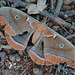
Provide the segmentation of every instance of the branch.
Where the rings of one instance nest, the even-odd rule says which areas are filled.
[[[68,23],[62,19],[58,17],[56,17],[51,14],[45,10],[43,11],[40,13],[38,13],[49,18],[60,25],[63,25],[64,27],[73,28],[71,29],[75,30],[75,26],[73,26],[69,23]]]
[[[75,26],[70,25],[72,24],[66,22],[62,19],[58,17],[56,17],[51,14],[45,10],[39,13],[40,14],[49,18],[60,25],[63,25],[64,27],[73,28],[71,29],[75,30]],[[7,1],[14,2],[17,4],[19,4],[19,6],[24,6],[26,9],[26,6],[29,6],[31,4],[28,4],[22,1],[18,0],[9,0]]]
[[[13,49],[8,45],[4,45],[0,43],[0,51],[2,48],[7,49]]]
[[[71,34],[73,35],[69,35],[65,38],[68,39],[74,37],[75,37],[75,34]]]
[[[51,0],[51,11],[53,12],[54,7],[53,2],[53,0]]]
[[[26,3],[20,0],[7,0],[8,2],[13,3],[14,3],[13,7],[19,7],[17,6],[25,7],[31,5],[28,3]]]
[[[63,0],[58,0],[57,4],[54,15],[57,16],[58,16],[58,15],[60,12],[61,7],[63,3]]]

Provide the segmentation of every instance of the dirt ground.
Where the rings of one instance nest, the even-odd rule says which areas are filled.
[[[58,64],[64,68],[65,69],[61,69],[61,67],[59,71],[58,66],[59,65],[54,64],[50,66],[44,66],[38,65],[34,62],[32,61],[27,52],[27,49],[23,51],[19,51],[12,49],[11,50],[5,38],[3,38],[4,32],[4,30],[2,30],[2,26],[0,23],[0,45],[1,43],[0,48],[1,46],[0,51],[0,75],[74,75],[75,73],[75,69],[72,68],[67,66],[67,68],[65,68],[63,67],[67,64],[65,63]],[[47,23],[46,24],[46,25],[53,29],[53,30],[57,32],[61,35],[65,37],[67,39],[75,46],[75,1],[69,2],[72,0],[68,0],[68,3],[67,1],[66,3],[67,0],[64,0],[64,3],[61,3],[61,5],[57,4],[58,1],[60,2],[61,0],[46,0],[47,7],[43,10],[45,10],[51,14],[54,15],[52,16],[50,16],[50,17],[40,12],[41,13],[33,14],[29,14],[29,15],[38,20],[41,22]],[[38,0],[0,0],[0,7],[13,7],[18,9],[28,14],[28,5],[34,3],[36,4],[37,3],[36,1]],[[66,25],[68,26],[65,26],[64,24],[59,24],[59,20],[58,22],[55,22],[55,20],[51,18],[54,16],[57,17],[62,19],[65,22],[63,23],[67,22]],[[56,9],[56,6],[59,12],[58,13],[54,13]],[[72,25],[70,26],[67,25],[67,24],[68,23]],[[51,1],[54,1],[52,5]],[[60,11],[59,9],[60,7]]]

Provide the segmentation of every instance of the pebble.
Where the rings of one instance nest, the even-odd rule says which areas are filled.
[[[9,57],[12,62],[18,61],[17,62],[21,60],[20,56],[17,54],[13,54],[9,56]]]
[[[37,68],[33,68],[33,71],[34,75],[42,75],[43,73],[42,69]]]

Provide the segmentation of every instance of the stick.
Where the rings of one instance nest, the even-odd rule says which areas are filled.
[[[59,15],[61,7],[63,3],[63,0],[58,0],[57,4],[54,15],[57,16]]]
[[[63,27],[73,28],[71,29],[75,30],[75,26],[73,26],[69,23],[66,22],[62,19],[58,17],[56,17],[51,14],[45,10],[43,11],[40,13],[38,13],[49,18],[55,22],[59,24],[65,26]]]
[[[51,0],[51,11],[53,12],[54,7],[53,2],[53,0]]]
[[[15,7],[18,6],[25,7],[31,5],[28,3],[26,3],[20,0],[7,0],[8,2],[13,3],[14,3]]]
[[[39,13],[40,14],[49,18],[52,19],[52,20],[60,25],[63,25],[64,27],[73,28],[71,29],[75,30],[75,26],[73,26],[69,23],[66,22],[62,19],[58,17],[56,17],[51,14],[45,10]],[[31,5],[29,4],[28,4],[22,1],[18,0],[7,0],[11,2],[12,2],[16,1],[15,2],[19,3],[19,6],[23,6],[23,5],[20,4],[24,4],[24,6],[25,7]],[[17,2],[18,1],[20,2]]]
[[[58,0],[57,4],[54,15],[57,16],[59,15],[61,7],[63,3],[63,0]]]
[[[13,49],[8,45],[6,45],[0,44],[0,51],[2,48],[9,49]]]

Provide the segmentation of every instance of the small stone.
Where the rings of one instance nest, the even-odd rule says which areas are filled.
[[[69,17],[67,16],[69,15],[64,15],[65,18]]]
[[[17,54],[12,54],[14,55],[10,55],[9,57],[12,62],[19,61],[21,60],[20,56]]]
[[[9,69],[11,69],[13,65],[11,64],[9,67]]]
[[[12,64],[15,66],[16,64],[17,63]]]
[[[34,75],[42,75],[43,73],[43,71],[41,69],[37,68],[33,68],[33,71]]]

